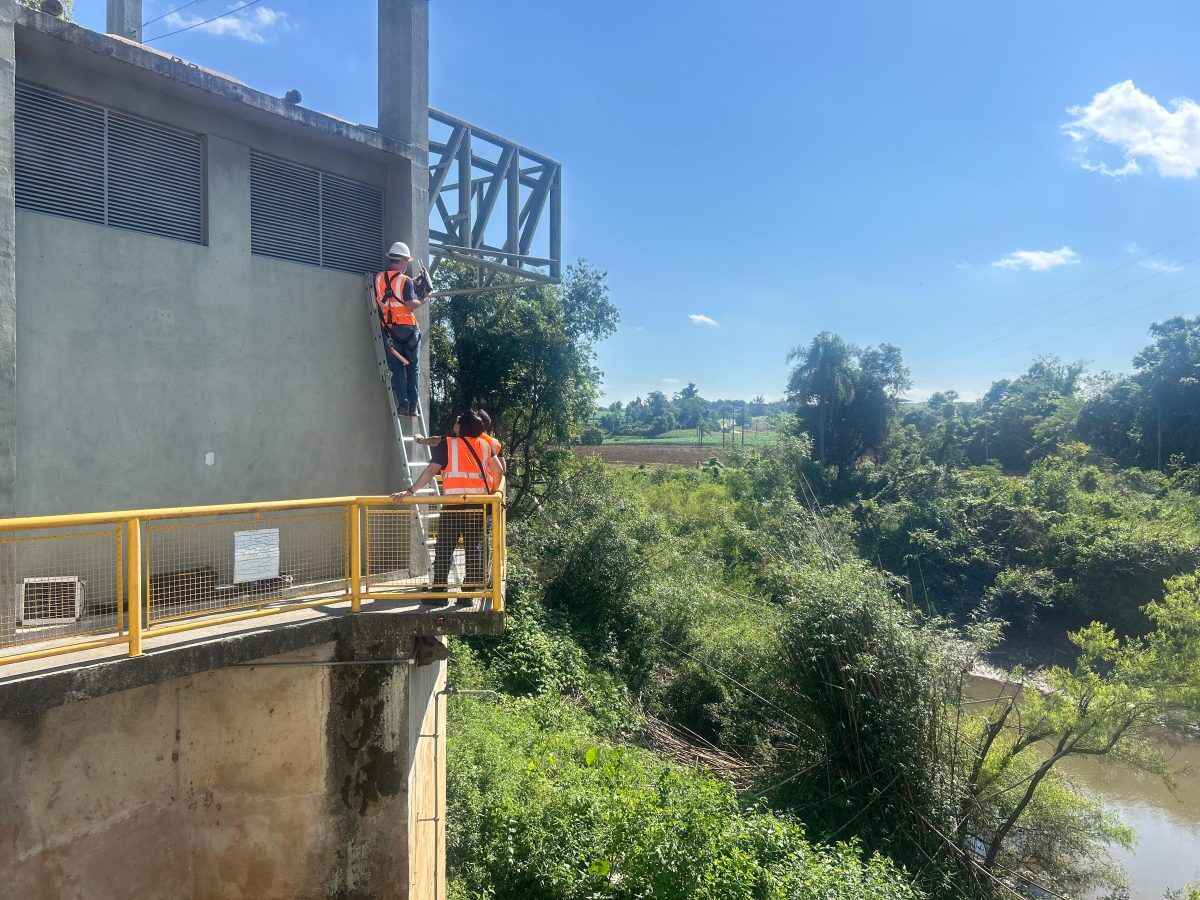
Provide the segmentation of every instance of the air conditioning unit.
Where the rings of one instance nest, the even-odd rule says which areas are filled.
[[[83,581],[75,576],[24,578],[18,589],[19,624],[24,627],[73,623],[80,619],[82,612]]]

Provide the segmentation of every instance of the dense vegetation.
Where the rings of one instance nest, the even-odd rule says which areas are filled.
[[[457,898],[658,897],[976,897],[1070,895],[1120,880],[1107,861],[1107,843],[1129,841],[1129,833],[1071,785],[1058,762],[1074,755],[1117,755],[1153,773],[1166,771],[1160,748],[1146,734],[1182,734],[1200,718],[1200,508],[1197,460],[1176,429],[1185,417],[1163,408],[1162,469],[1145,468],[1145,429],[1128,428],[1122,450],[1085,444],[1088,408],[1162,386],[1162,359],[1188,378],[1186,365],[1156,349],[1130,378],[1088,382],[1079,367],[1046,360],[971,405],[946,394],[919,405],[899,400],[908,376],[895,348],[855,348],[825,334],[793,355],[792,418],[775,444],[697,469],[608,469],[542,448],[526,511],[511,527],[507,634],[457,645],[451,675],[458,686],[498,690],[499,700],[452,699],[449,765],[451,873]],[[994,703],[968,703],[969,674],[1001,637],[1038,624],[1072,634],[1060,664],[1030,677],[1018,668]],[[1169,344],[1187,346],[1200,323],[1173,319]],[[527,301],[555,308],[562,296],[541,290]],[[469,317],[453,324],[456,344],[477,325]],[[590,342],[567,352],[590,366]]]
[[[660,391],[652,391],[644,399],[639,396],[627,404],[617,400],[597,412],[596,426],[603,435],[614,436],[660,437],[677,430],[719,432],[723,422],[750,429],[755,419],[775,416],[785,411],[787,404],[783,401],[768,401],[760,395],[748,400],[708,400],[702,397],[695,383],[689,383],[671,397]]]

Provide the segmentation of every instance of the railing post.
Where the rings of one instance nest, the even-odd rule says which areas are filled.
[[[130,656],[142,656],[142,574],[143,570],[142,561],[141,520],[134,518],[127,521],[126,569],[127,583],[126,597]]]
[[[502,586],[503,576],[503,556],[505,545],[505,539],[502,515],[502,499],[500,495],[494,495],[490,504],[491,526],[491,557],[492,611],[501,612],[503,608]]]
[[[351,505],[350,517],[350,567],[351,589],[351,612],[357,612],[361,611],[362,591],[362,506],[356,502]]]

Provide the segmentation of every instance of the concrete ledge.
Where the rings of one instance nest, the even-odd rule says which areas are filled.
[[[397,639],[424,636],[499,634],[504,628],[504,614],[451,607],[416,607],[412,604],[375,601],[358,614],[350,613],[345,605],[299,610],[263,619],[178,633],[148,640],[145,655],[130,658],[122,645],[0,666],[0,719],[35,715],[52,708],[189,675],[282,654],[333,641],[348,647],[394,646]]]
[[[427,147],[416,147],[390,137],[371,127],[347,122],[338,118],[286,103],[281,99],[249,87],[240,81],[124,38],[100,33],[17,4],[15,21],[18,26],[46,35],[239,105],[245,108],[276,117],[395,156],[423,161],[427,158]]]

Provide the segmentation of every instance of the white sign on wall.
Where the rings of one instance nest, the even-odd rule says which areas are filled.
[[[279,545],[279,532],[277,528],[235,532],[234,537],[234,583],[240,583],[257,581],[279,577],[280,554]]]

